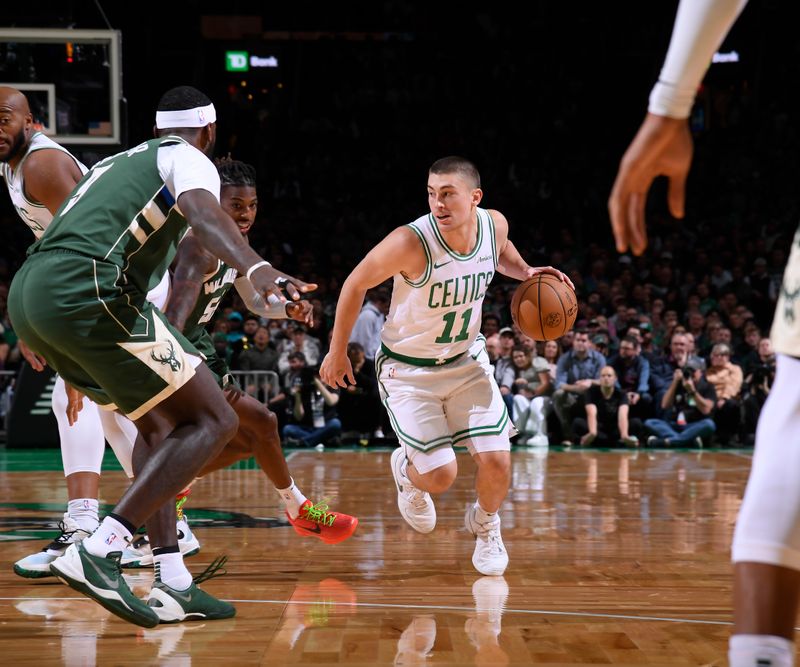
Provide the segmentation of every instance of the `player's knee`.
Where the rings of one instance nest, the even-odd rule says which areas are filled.
[[[425,488],[431,493],[441,493],[449,489],[456,477],[457,473],[456,461],[453,461],[445,465],[434,469],[422,475],[425,481]]]
[[[482,474],[491,476],[493,478],[501,479],[507,477],[510,473],[511,466],[510,459],[510,455],[506,452],[493,452],[487,454],[485,453],[477,457],[477,462],[481,470]]]
[[[226,403],[222,403],[219,410],[215,413],[207,415],[207,429],[209,432],[209,440],[217,443],[220,449],[236,435],[239,425],[239,420],[234,410],[229,407]]]

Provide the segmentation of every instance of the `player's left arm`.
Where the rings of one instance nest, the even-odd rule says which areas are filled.
[[[43,204],[53,216],[61,205],[69,196],[82,177],[81,170],[75,162],[68,154],[56,149],[41,149],[30,154],[23,166],[23,173],[25,185],[25,194],[28,199]]]
[[[490,210],[489,213],[494,221],[496,246],[498,254],[498,271],[504,275],[522,281],[541,273],[551,273],[567,284],[574,290],[574,285],[566,274],[550,266],[540,267],[531,267],[522,257],[513,243],[508,237],[508,222],[503,214],[495,210]]]

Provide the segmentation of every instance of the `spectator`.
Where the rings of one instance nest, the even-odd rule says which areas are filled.
[[[339,400],[338,391],[327,388],[313,369],[304,365],[292,376],[292,382],[288,389],[291,403],[290,423],[283,427],[283,435],[287,440],[297,442],[300,446],[309,447],[331,445],[340,434],[342,427],[335,407]]]
[[[606,365],[606,358],[600,353],[589,349],[589,338],[586,330],[579,330],[574,333],[572,349],[561,356],[557,365],[556,390],[553,396],[553,406],[561,428],[563,442],[572,444],[572,420],[583,411],[583,395],[593,384],[597,384],[602,367]]]
[[[646,420],[645,427],[654,434],[647,439],[648,446],[686,446],[692,444],[702,448],[704,438],[708,438],[715,432],[716,426],[711,416],[717,399],[714,387],[704,377],[705,363],[700,357],[692,357],[686,360],[685,366],[674,369],[672,382],[663,397],[661,406],[668,419],[653,418]]]
[[[370,288],[366,293],[365,302],[358,315],[350,337],[350,342],[355,342],[361,345],[368,360],[374,364],[375,355],[381,344],[380,335],[389,310],[390,300],[389,294],[382,287]]]
[[[516,393],[513,398],[513,421],[520,435],[517,441],[518,445],[548,446],[546,413],[550,402],[548,397],[552,390],[552,384],[549,371],[549,366],[543,357],[531,356],[531,351],[525,346],[519,345],[514,347],[512,357],[516,372],[514,383]]]
[[[243,320],[243,316],[237,311],[233,310],[227,314],[228,330],[227,335],[229,343],[233,345],[240,341],[244,334],[242,330]]]
[[[558,340],[545,341],[543,348],[543,356],[549,366],[551,379],[554,385],[556,378],[557,362],[561,355],[561,348]]]
[[[499,333],[501,322],[499,317],[493,313],[485,313],[482,318],[481,332],[487,339],[493,335]]]
[[[650,391],[650,362],[640,354],[640,346],[639,341],[635,336],[625,335],[620,344],[619,353],[609,361],[609,365],[614,368],[620,388],[625,395],[630,409],[630,416],[645,419],[653,416],[653,400]]]
[[[516,375],[512,357],[512,351],[516,343],[514,332],[511,327],[502,327],[499,332],[499,355],[494,365],[494,374],[502,396],[507,408],[509,414],[513,414],[513,400],[512,389],[515,376]]]
[[[242,330],[243,336],[237,341],[231,345],[232,354],[231,359],[231,368],[238,368],[238,359],[242,352],[247,349],[252,345],[255,334],[257,330],[261,325],[260,318],[252,314],[248,314],[244,319]]]
[[[758,360],[747,367],[743,385],[743,423],[744,443],[750,445],[754,444],[756,427],[759,414],[774,382],[776,362],[770,338],[762,338],[758,346]]]
[[[350,342],[347,347],[347,354],[352,366],[354,377],[356,381],[355,385],[350,384],[346,389],[340,392],[337,408],[343,431],[345,436],[356,435],[362,442],[367,441],[372,437],[380,438],[384,437],[380,424],[383,411],[380,403],[377,380],[374,365],[366,360],[366,354],[360,343]]]
[[[714,420],[716,424],[718,438],[724,442],[737,439],[741,423],[741,391],[743,380],[743,373],[741,367],[731,361],[731,350],[728,345],[721,343],[714,346],[711,353],[711,364],[706,374],[706,379],[714,386],[717,397],[715,404]]]
[[[259,326],[256,330],[252,340],[252,345],[248,345],[247,349],[243,350],[239,356],[236,370],[249,371],[277,371],[278,353],[270,338],[269,332],[265,327]]]
[[[286,373],[289,369],[289,362],[288,358],[291,353],[296,351],[304,353],[305,362],[309,366],[315,366],[318,364],[320,355],[320,343],[317,339],[307,335],[307,330],[305,325],[299,322],[294,322],[290,329],[289,338],[282,343],[278,360],[278,369],[281,374]]]
[[[617,374],[611,366],[604,366],[601,370],[599,384],[593,385],[585,393],[585,417],[576,417],[571,428],[581,445],[615,446],[619,443],[629,446],[638,446],[639,440],[635,433],[641,433],[642,423],[637,419],[629,420],[629,407],[627,398],[617,385]]]

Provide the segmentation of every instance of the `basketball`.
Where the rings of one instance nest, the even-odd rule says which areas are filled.
[[[511,314],[514,322],[526,336],[537,341],[544,341],[556,339],[567,333],[574,324],[578,310],[576,295],[573,289],[553,274],[541,273],[521,283],[514,293],[511,304]]]

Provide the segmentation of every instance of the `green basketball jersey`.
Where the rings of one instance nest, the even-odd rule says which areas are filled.
[[[212,318],[220,302],[232,285],[238,274],[237,270],[230,267],[218,259],[216,270],[204,276],[200,294],[192,311],[186,320],[183,332],[187,339],[204,354],[208,356],[214,352],[213,342],[205,327]]]
[[[174,181],[176,173],[187,171],[180,165],[206,159],[213,170],[213,164],[180,137],[169,136],[150,140],[131,149],[106,158],[93,167],[78,184],[72,195],[60,208],[44,236],[30,248],[29,254],[54,250],[69,250],[117,267],[118,277],[115,284],[123,290],[132,287],[144,293],[155,287],[169,266],[177,250],[177,246],[187,229],[187,222],[177,208],[175,196],[162,175],[159,166],[159,150],[183,145],[190,148],[185,155],[190,160],[176,159],[167,180]]]

